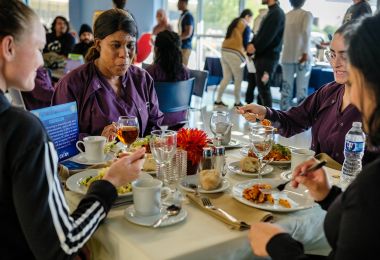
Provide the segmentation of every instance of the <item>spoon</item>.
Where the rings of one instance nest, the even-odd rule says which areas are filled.
[[[179,214],[181,210],[181,207],[173,204],[169,206],[168,206],[166,210],[166,214],[165,214],[152,225],[155,228],[159,227],[162,223],[162,222],[170,217],[175,216]]]

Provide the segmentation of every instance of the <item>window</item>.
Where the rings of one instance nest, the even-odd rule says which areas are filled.
[[[29,0],[28,3],[31,8],[38,14],[42,22],[49,30],[55,17],[59,15],[65,17],[69,20],[69,0]]]

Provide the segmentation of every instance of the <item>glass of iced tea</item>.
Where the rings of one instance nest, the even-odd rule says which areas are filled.
[[[127,150],[129,150],[130,145],[138,138],[139,134],[139,125],[137,117],[131,116],[119,116],[117,124],[118,128],[117,133],[119,140],[125,145]]]

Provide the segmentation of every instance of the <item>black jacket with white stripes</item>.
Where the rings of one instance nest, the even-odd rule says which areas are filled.
[[[0,246],[1,259],[71,259],[90,237],[105,217],[117,196],[116,190],[112,184],[107,181],[97,181],[92,184],[87,194],[81,201],[76,210],[70,214],[64,196],[57,173],[57,154],[53,145],[46,133],[40,121],[33,114],[11,106],[0,89],[0,218],[2,242]]]

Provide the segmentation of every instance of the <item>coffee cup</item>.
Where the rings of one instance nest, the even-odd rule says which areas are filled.
[[[221,142],[222,145],[225,146],[229,145],[229,144],[231,140],[231,136],[232,128],[233,124],[229,124],[227,132],[223,135]]]
[[[291,152],[291,170],[292,172],[295,168],[297,166],[315,155],[315,152],[311,150],[307,149],[303,149],[302,148],[298,149],[292,149]]]
[[[76,144],[77,149],[83,154],[85,158],[89,161],[99,162],[104,160],[105,158],[104,147],[106,143],[106,137],[102,136],[88,136],[84,138],[83,137],[83,141],[78,141]],[[79,144],[83,144],[85,149],[84,152],[79,146]]]
[[[133,196],[134,206],[136,215],[143,216],[152,216],[157,215],[160,213],[162,202],[162,200],[166,200],[170,194],[170,189],[167,187],[163,187],[163,182],[157,179],[149,178],[140,178],[132,182]],[[161,198],[162,192],[166,192],[166,196],[163,199]]]

